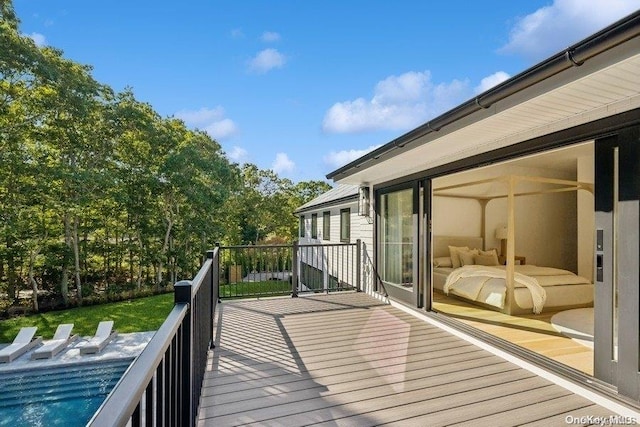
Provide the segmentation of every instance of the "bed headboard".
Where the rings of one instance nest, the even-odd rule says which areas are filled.
[[[471,249],[477,248],[478,249],[484,249],[483,244],[483,237],[459,236],[433,236],[433,257],[446,257],[450,255],[448,246],[467,246]]]

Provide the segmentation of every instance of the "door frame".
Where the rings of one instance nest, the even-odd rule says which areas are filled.
[[[594,145],[595,157],[595,213],[596,217],[594,271],[595,298],[594,307],[594,376],[616,387],[619,394],[636,400],[640,400],[640,223],[640,125],[623,130],[615,135],[596,140]]]

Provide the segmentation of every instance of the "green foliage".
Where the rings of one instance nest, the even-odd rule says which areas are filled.
[[[261,170],[253,164],[245,164],[242,168],[242,185],[239,191],[232,194],[226,207],[228,224],[232,225],[228,239],[232,244],[283,243],[289,243],[297,238],[298,222],[293,213],[295,209],[331,188],[328,184],[322,181],[314,181],[300,182],[296,184],[285,178],[280,178],[271,170]]]
[[[157,330],[164,321],[173,307],[173,294],[165,294],[155,296],[124,301],[115,303],[50,312],[0,321],[0,342],[11,342],[21,327],[32,326],[38,326],[37,334],[45,339],[51,339],[58,325],[64,323],[75,323],[73,332],[83,336],[89,336],[93,335],[99,322],[103,320],[113,320],[115,329],[122,333],[126,333]]]
[[[325,182],[295,183],[252,165],[239,166],[229,162],[220,145],[204,132],[189,129],[178,118],[162,118],[150,105],[137,100],[130,89],[118,93],[93,79],[90,66],[79,64],[64,57],[62,51],[49,47],[40,48],[19,32],[19,21],[10,0],[0,0],[0,165],[0,292],[1,308],[14,304],[30,305],[36,311],[45,297],[61,299],[64,304],[104,301],[114,288],[141,291],[147,285],[160,289],[178,280],[193,278],[205,252],[219,242],[230,244],[271,241],[292,241],[296,236],[297,222],[292,213],[298,206],[329,188]]]
[[[13,6],[12,1],[8,0],[0,0],[0,23],[6,24],[12,28],[16,30],[19,22],[14,10]]]

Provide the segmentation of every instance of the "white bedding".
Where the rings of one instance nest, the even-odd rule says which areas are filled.
[[[479,301],[500,308],[504,308],[506,293],[506,266],[490,266],[468,265],[454,270],[449,274],[442,290],[447,294],[451,293],[473,301]],[[569,271],[550,267],[540,267],[533,265],[517,265],[514,277],[514,288],[526,288],[531,296],[531,309],[536,314],[541,312],[545,304],[547,296],[544,287],[551,287],[592,284],[587,280]]]

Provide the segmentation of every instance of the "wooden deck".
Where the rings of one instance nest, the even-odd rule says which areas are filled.
[[[413,316],[361,293],[343,293],[308,297],[222,302],[216,322],[216,349],[211,353],[200,402],[198,425],[224,426],[233,425],[301,426],[306,425],[353,426],[407,425],[412,426],[467,425],[482,426],[540,425],[544,426],[565,425],[565,416],[613,416],[610,411]]]

